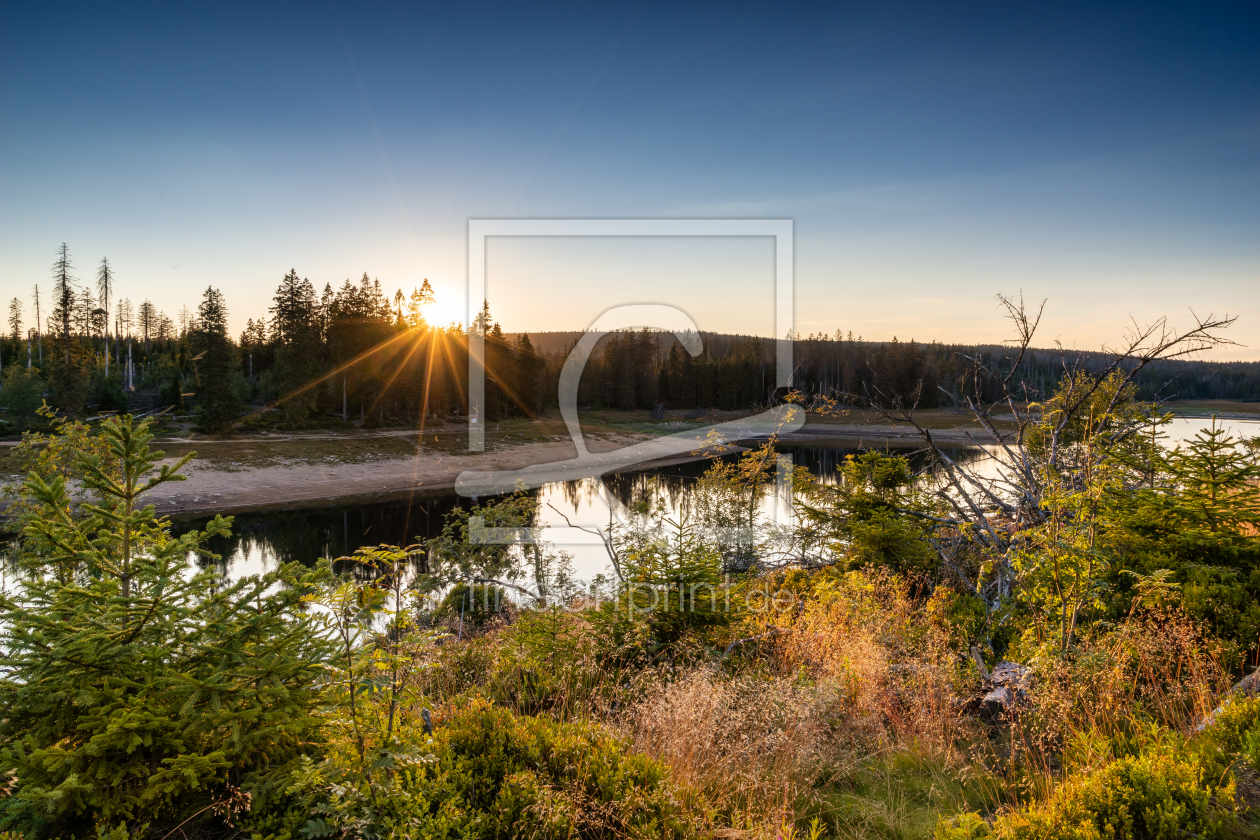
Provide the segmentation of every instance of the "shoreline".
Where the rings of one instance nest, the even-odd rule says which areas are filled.
[[[298,509],[448,493],[454,489],[457,476],[464,471],[512,470],[571,459],[577,452],[568,438],[501,443],[482,453],[421,449],[416,455],[381,457],[362,460],[304,462],[278,457],[278,462],[258,466],[225,464],[213,459],[194,460],[185,472],[186,480],[161,485],[144,496],[145,502],[154,505],[159,515],[183,518],[284,509]],[[780,437],[782,444],[911,448],[919,443],[916,431],[902,427],[820,423]],[[234,444],[283,443],[300,439],[336,444],[341,436],[297,433],[235,439],[187,437],[154,440],[155,447],[176,444],[221,447]],[[760,443],[756,440],[736,441],[719,448],[707,447],[698,439],[695,452],[637,463],[633,469],[652,469],[740,452]],[[636,432],[603,430],[599,436],[586,436],[586,444],[591,453],[604,453],[657,437]],[[931,430],[938,442],[960,446],[976,445],[962,429]],[[411,430],[386,430],[341,438],[348,442],[404,437],[415,433]],[[178,457],[170,456],[160,463],[174,463]]]
[[[462,471],[511,470],[570,459],[577,454],[573,444],[565,441],[515,443],[482,453],[420,452],[419,456],[333,464],[281,464],[231,470],[192,462],[186,480],[157,487],[147,497],[160,514],[184,518],[244,512],[302,508],[448,493],[454,490],[456,479]],[[908,449],[918,444],[917,432],[889,427],[831,426],[807,428],[780,438],[787,445],[884,446]],[[701,440],[693,453],[652,460],[635,465],[634,469],[650,469],[709,459],[721,455],[744,451],[758,441],[737,441],[719,448],[704,447]],[[620,434],[600,439],[586,439],[591,453],[609,452],[651,438],[645,435]],[[960,446],[978,445],[957,430],[933,430],[938,442]]]
[[[501,439],[483,454],[451,449],[450,428],[442,428],[443,445],[426,446],[414,454],[402,454],[410,445],[402,439],[416,435],[415,430],[397,429],[347,435],[316,432],[276,433],[237,438],[213,438],[196,435],[160,436],[154,446],[193,446],[215,454],[190,463],[185,481],[166,484],[145,495],[160,515],[188,518],[225,514],[306,508],[452,493],[458,475],[465,471],[513,470],[572,459],[577,453],[570,439],[549,433],[531,440]],[[778,439],[787,446],[918,449],[923,443],[913,427],[874,424],[813,422]],[[607,426],[590,430],[584,439],[592,454],[604,453],[659,437],[639,430],[617,430]],[[713,449],[698,439],[695,452],[635,464],[628,469],[649,469],[708,459],[759,445],[762,440],[748,439]],[[950,448],[992,445],[995,441],[982,429],[959,426],[929,429],[936,443]],[[266,455],[259,464],[224,461],[233,446],[251,447],[254,454]],[[300,440],[319,447],[319,457],[295,458],[284,451]],[[365,456],[364,443],[378,447]],[[162,462],[174,463],[177,453]]]
[[[160,515],[189,518],[221,514],[327,506],[364,501],[382,501],[414,495],[429,496],[453,492],[458,475],[466,470],[512,470],[569,459],[577,455],[572,443],[566,442],[520,443],[487,452],[459,454],[421,451],[418,456],[339,464],[287,464],[229,470],[191,464],[185,481],[165,484],[146,494],[146,501],[153,504]],[[711,458],[718,454],[741,451],[741,447],[731,446],[640,464],[645,469]],[[593,453],[609,452],[645,439],[641,437],[619,436],[600,440],[587,440],[588,449]]]

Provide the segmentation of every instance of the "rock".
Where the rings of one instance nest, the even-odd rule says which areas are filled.
[[[1260,669],[1255,669],[1231,688],[1227,693],[1223,702],[1193,728],[1195,732],[1200,732],[1212,725],[1223,710],[1237,696],[1252,696],[1260,694]]]
[[[1034,677],[1032,669],[1014,662],[1003,660],[993,670],[989,676],[988,681],[994,685],[1026,691],[1031,689]]]

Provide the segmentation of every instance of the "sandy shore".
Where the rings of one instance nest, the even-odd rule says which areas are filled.
[[[782,436],[782,440],[787,443],[818,445],[825,441],[833,441],[839,446],[881,447],[886,444],[893,447],[916,447],[923,444],[919,432],[910,426],[826,424],[811,424],[798,431]],[[966,445],[989,445],[996,442],[988,433],[975,427],[969,430],[958,428],[934,428],[929,430],[935,442],[943,444]]]
[[[161,513],[179,515],[312,505],[394,495],[411,491],[426,493],[453,490],[457,476],[464,471],[515,470],[534,465],[562,461],[575,456],[573,444],[565,441],[517,443],[481,454],[420,453],[414,457],[376,460],[362,463],[277,465],[228,470],[194,462],[187,471],[188,480],[159,487],[147,496]],[[836,445],[913,446],[917,440],[913,430],[870,426],[811,427],[784,437],[784,443],[817,444],[834,441]],[[647,437],[622,435],[588,442],[591,452],[610,452]],[[641,465],[646,468],[712,457],[714,451],[700,452]],[[938,440],[965,443],[966,437],[950,429],[933,432]]]
[[[467,470],[511,470],[573,458],[577,451],[568,441],[518,443],[485,453],[461,454],[422,451],[413,457],[374,460],[360,463],[276,465],[230,469],[194,462],[185,470],[187,480],[162,485],[144,497],[162,514],[180,515],[266,509],[272,507],[302,507],[358,499],[390,496],[413,491],[423,493],[451,491],[459,474]],[[592,452],[614,451],[641,438],[619,436],[587,443]],[[693,459],[683,456],[674,462]]]

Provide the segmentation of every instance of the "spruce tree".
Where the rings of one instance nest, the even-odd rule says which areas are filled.
[[[514,348],[514,360],[516,371],[515,388],[521,409],[530,416],[542,411],[542,375],[545,362],[536,353],[528,334],[523,333],[516,340]]]
[[[168,836],[177,826],[193,835],[214,822],[214,809],[246,792],[258,798],[284,765],[308,750],[316,726],[314,712],[326,649],[300,599],[315,581],[295,566],[227,583],[215,570],[189,574],[189,557],[204,555],[208,537],[228,534],[230,521],[218,516],[203,530],[172,536],[169,522],[139,502],[142,493],[174,479],[190,458],[156,469],[163,453],[150,450],[151,430],[128,417],[106,419],[100,431],[108,453],[81,457],[82,488],[92,500],[77,505],[63,476],[31,473],[26,486],[48,513],[26,521],[16,583],[0,599],[5,619],[0,635],[0,772],[15,776],[13,795],[0,800],[0,830],[15,829],[30,838],[94,837],[122,826],[129,836]]]
[[[104,322],[108,332],[110,302],[115,290],[115,281],[112,267],[108,263],[107,257],[103,257],[97,273],[97,288],[99,304],[104,313]],[[108,359],[109,345],[107,333],[106,340],[106,359]]]
[[[75,279],[72,274],[73,268],[66,243],[62,243],[52,269],[54,284],[54,301],[56,318],[61,325],[62,337],[67,343],[70,338],[71,322],[74,307]]]
[[[318,327],[320,322],[319,306],[314,288],[310,281],[299,277],[294,269],[285,276],[273,299],[271,327],[273,339],[276,345],[276,383],[280,391],[279,409],[289,425],[301,426],[315,408],[316,392],[311,386],[318,373],[322,345]]]
[[[33,290],[33,300],[35,315],[35,323],[34,328],[36,335],[38,358],[39,365],[43,367],[42,340],[42,336],[43,326],[41,316],[40,296],[39,291],[38,284],[35,284]]]
[[[1260,521],[1260,445],[1235,438],[1213,419],[1212,424],[1166,455],[1132,467],[1132,479],[1107,496],[1103,517],[1103,540],[1114,559],[1109,576],[1112,610],[1117,617],[1132,610],[1138,581],[1165,569],[1171,571],[1171,582],[1179,587],[1183,610],[1207,623],[1218,637],[1246,649],[1260,636]]]
[[[22,321],[23,307],[20,298],[14,297],[9,304],[9,312],[7,321],[11,339],[16,346],[20,341],[22,336]]]
[[[157,324],[157,311],[155,306],[146,298],[140,305],[138,311],[139,323],[147,357],[151,350],[151,338]]]
[[[52,268],[54,284],[54,308],[51,320],[58,325],[58,331],[54,334],[52,351],[48,366],[48,377],[51,401],[53,405],[71,414],[80,413],[86,403],[89,381],[86,358],[79,340],[70,332],[78,297],[73,269],[67,246],[63,242]]]
[[[239,357],[227,334],[227,309],[221,292],[212,288],[208,288],[199,307],[196,327],[193,332],[193,342],[195,354],[196,398],[200,427],[207,432],[220,432],[229,429],[239,414],[241,406],[240,394],[241,380]]]
[[[423,315],[423,307],[434,302],[435,298],[430,281],[426,278],[419,289],[413,288],[413,292],[408,300],[408,307],[407,322],[410,327],[417,329],[423,328],[428,325]]]

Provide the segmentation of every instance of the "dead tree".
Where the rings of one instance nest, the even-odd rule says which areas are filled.
[[[1022,300],[999,295],[997,300],[1016,331],[1005,372],[979,354],[970,358],[970,391],[964,395],[962,408],[980,427],[965,434],[970,443],[985,448],[996,463],[996,476],[983,476],[976,466],[952,457],[916,417],[917,397],[907,400],[889,398],[877,388],[863,395],[846,395],[849,400],[870,406],[889,422],[912,426],[921,440],[939,479],[937,494],[952,515],[931,518],[939,528],[934,544],[943,562],[970,588],[971,581],[958,562],[961,553],[974,549],[993,564],[991,577],[977,591],[992,612],[998,609],[1012,594],[1012,552],[1020,546],[1022,532],[1046,521],[1044,504],[1052,474],[1059,481],[1079,481],[1109,447],[1133,437],[1149,424],[1149,417],[1115,414],[1119,404],[1131,394],[1138,373],[1156,361],[1188,357],[1221,346],[1236,344],[1221,335],[1237,318],[1193,315],[1194,325],[1183,333],[1172,327],[1164,317],[1144,326],[1135,321],[1119,346],[1102,348],[1109,360],[1091,368],[1080,354],[1072,354],[1056,343],[1063,373],[1051,409],[1018,375],[1031,347],[1046,301],[1030,314]],[[1102,437],[1084,458],[1096,460],[1088,464],[1070,444],[1070,431],[1085,418],[1088,422],[1107,417],[1094,431]]]

